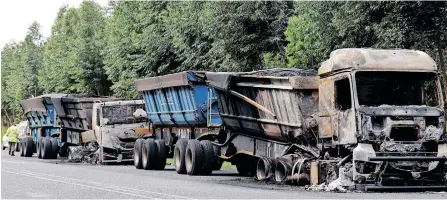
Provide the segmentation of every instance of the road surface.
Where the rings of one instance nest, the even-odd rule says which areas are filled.
[[[172,165],[163,171],[153,171],[137,170],[133,166],[115,165],[104,166],[100,165],[79,164],[69,163],[64,160],[40,160],[35,157],[30,158],[20,157],[18,154],[14,157],[9,156],[7,151],[2,151],[1,162],[1,199],[8,199],[92,199],[227,199],[231,198],[242,199],[271,199],[275,198],[312,199],[341,198],[350,199],[370,198],[405,199],[447,199],[447,193],[382,193],[360,193],[356,192],[344,193],[307,191],[301,187],[283,185],[269,184],[255,181],[250,177],[239,177],[235,171],[221,170],[210,176],[197,176],[177,175]]]

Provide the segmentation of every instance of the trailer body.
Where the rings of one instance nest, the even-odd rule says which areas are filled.
[[[200,72],[187,71],[168,75],[144,79],[137,81],[137,90],[142,93],[147,113],[147,119],[151,122],[153,133],[156,137],[166,139],[171,145],[175,144],[176,138],[184,138],[188,139],[193,138],[211,137],[219,132],[219,129],[222,122],[218,113],[215,97],[215,91],[207,86],[203,76],[205,74]],[[173,133],[175,138],[171,138]]]
[[[32,152],[37,152],[40,159],[42,150],[44,145],[42,140],[48,138],[53,142],[46,142],[46,145],[52,146],[52,152],[44,152],[48,158],[53,157],[57,154],[55,149],[62,156],[67,156],[69,146],[82,145],[81,132],[91,129],[91,123],[92,107],[94,102],[113,101],[117,98],[101,97],[86,97],[81,95],[65,94],[47,94],[21,101],[21,105],[25,115],[29,123],[30,132],[31,136],[21,143],[23,150],[27,149],[27,156],[32,156]]]
[[[215,91],[207,86],[205,81],[203,72],[189,71],[179,73],[139,80],[136,83],[137,90],[142,94],[147,113],[147,117],[150,123],[150,132],[146,137],[146,141],[136,144],[134,157],[138,158],[142,157],[145,166],[147,160],[157,160],[151,162],[161,163],[159,169],[163,169],[167,157],[175,157],[175,144],[179,141],[185,141],[189,139],[206,140],[215,140],[221,132],[221,127],[222,121],[218,113],[217,104],[215,97]],[[157,144],[157,153],[162,155],[152,159],[147,150],[151,145],[155,145],[154,140]],[[153,167],[140,167],[142,164],[136,159],[135,164],[136,168],[142,168],[149,169]],[[180,165],[180,157],[174,159],[177,167]],[[178,150],[176,156],[180,156]],[[182,148],[182,158],[184,156]]]

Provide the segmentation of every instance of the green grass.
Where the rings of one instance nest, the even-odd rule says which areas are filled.
[[[231,164],[232,163],[228,162],[225,161],[222,166],[221,169],[225,169],[236,170],[236,166]],[[168,158],[167,160],[167,164],[173,164],[173,160],[172,158]]]

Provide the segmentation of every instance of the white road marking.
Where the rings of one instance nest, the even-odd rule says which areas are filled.
[[[53,177],[63,179],[72,180],[81,182],[85,183],[89,183],[101,186],[102,187],[112,189],[129,190],[133,192],[140,192],[165,196],[184,199],[192,199],[187,197],[183,196],[174,195],[163,193],[154,192],[145,190],[141,190],[127,187],[119,186],[98,182],[83,180],[69,177],[61,176],[54,175],[41,173],[24,170],[9,168],[3,168],[12,171],[17,171],[17,172],[29,174],[39,176]]]
[[[123,192],[121,191],[117,191],[105,188],[94,186],[76,183],[72,183],[64,181],[59,180],[55,180],[42,177],[38,175],[25,174],[21,173],[11,172],[13,171],[0,170],[3,172],[8,173],[35,178],[56,182],[79,186],[84,187],[90,188],[112,192],[121,194],[126,195],[134,196],[146,199],[157,199],[149,196],[145,196],[132,193]]]

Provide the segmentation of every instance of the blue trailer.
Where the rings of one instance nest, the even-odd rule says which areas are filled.
[[[114,98],[94,97],[85,97],[80,95],[66,94],[47,94],[21,101],[21,105],[25,115],[29,123],[30,135],[22,140],[20,144],[21,152],[21,156],[31,157],[33,153],[37,153],[38,158],[47,159],[56,159],[58,154],[62,157],[66,157],[68,152],[68,147],[82,144],[81,132],[86,131],[91,129],[92,113],[92,109],[93,103],[118,100]]]
[[[220,168],[221,164],[215,155],[212,143],[210,142],[226,136],[221,129],[222,121],[218,112],[217,102],[214,89],[208,87],[204,78],[205,72],[186,71],[178,73],[139,80],[136,83],[136,87],[143,97],[147,113],[147,117],[152,126],[146,139],[140,139],[135,143],[134,160],[137,169],[164,169],[167,157],[174,157],[174,163],[178,174],[195,174],[199,173],[204,174],[209,174],[214,169]],[[192,171],[186,169],[185,157],[186,147],[189,141],[195,141],[204,152],[209,154],[210,159],[198,169]]]

